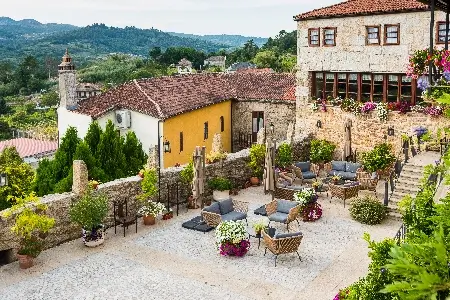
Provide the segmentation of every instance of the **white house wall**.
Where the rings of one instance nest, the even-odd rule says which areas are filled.
[[[79,138],[84,138],[87,132],[92,119],[90,116],[77,113],[70,111],[63,107],[59,107],[57,110],[58,116],[58,129],[60,142],[67,130],[71,126],[77,128]]]
[[[157,145],[158,141],[158,119],[135,111],[131,111],[131,127],[127,129],[120,129],[121,136],[125,136],[128,131],[134,131],[137,137],[142,144],[144,150],[147,154],[151,146]],[[116,125],[115,116],[115,111],[112,111],[102,116],[97,120],[102,129],[104,130],[109,119]],[[119,129],[118,127],[115,128]],[[162,130],[161,133],[162,136]]]

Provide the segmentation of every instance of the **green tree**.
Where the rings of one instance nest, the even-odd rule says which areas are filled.
[[[91,153],[95,156],[93,157],[99,158],[95,155],[97,154],[97,149],[100,142],[100,139],[102,134],[102,130],[100,126],[97,121],[93,121],[90,125],[84,140],[90,149]]]
[[[9,112],[9,108],[6,103],[6,100],[0,97],[0,115],[5,114],[7,114]]]
[[[68,176],[73,164],[73,158],[77,147],[81,140],[78,138],[77,131],[76,127],[69,127],[61,141],[61,143],[58,149],[55,154],[55,160],[54,158],[55,168],[55,181],[58,182]]]
[[[106,126],[105,130],[101,136],[100,142],[98,148],[97,156],[101,158],[99,162],[101,168],[105,172],[107,180],[112,180],[124,177],[125,161],[125,157],[122,151],[122,140],[116,132],[115,127],[111,120],[109,120]]]
[[[38,167],[36,171],[36,175],[35,180],[33,183],[33,189],[38,196],[42,196],[53,193],[55,187],[56,181],[55,166],[54,161],[50,161],[49,159],[45,158],[40,161]]]
[[[285,54],[280,57],[279,70],[279,71],[284,72],[294,72],[295,68],[297,64],[297,56],[295,55],[289,54]]]
[[[55,91],[50,91],[52,92],[48,92],[41,95],[40,101],[40,105],[46,107],[50,107],[58,105],[59,101],[59,96],[57,92]]]
[[[21,197],[23,194],[31,191],[32,183],[34,179],[34,173],[30,165],[24,162],[17,151],[15,147],[6,147],[0,154],[0,174],[6,174],[9,183],[6,186],[0,187],[0,210],[10,207],[13,203],[9,201],[9,197]]]
[[[84,161],[88,170],[88,176],[90,180],[99,180],[103,182],[107,179],[103,170],[98,167],[98,161],[94,156],[88,145],[85,141],[83,141],[78,144],[74,156],[74,160],[80,160]]]
[[[126,136],[125,142],[123,146],[123,152],[126,158],[126,162],[125,175],[128,176],[136,175],[143,167],[144,164],[146,163],[147,157],[142,147],[142,143],[138,139],[133,131],[129,131]]]
[[[253,61],[258,67],[259,68],[271,68],[275,70],[278,69],[278,58],[276,52],[271,50],[265,50],[257,53],[255,57],[254,56]]]

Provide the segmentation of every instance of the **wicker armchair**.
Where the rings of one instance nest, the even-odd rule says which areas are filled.
[[[344,208],[345,206],[345,200],[350,199],[358,196],[358,194],[360,186],[358,185],[348,186],[331,184],[330,182],[329,187],[329,191],[331,192],[331,200],[334,196],[335,197],[343,200],[344,202]]]
[[[203,219],[207,224],[208,226],[215,227],[223,221],[232,221],[243,220],[247,221],[248,203],[232,199],[228,199],[223,201],[214,203],[209,206],[204,208],[201,213]]]
[[[318,174],[318,168],[317,170],[318,165],[312,164],[308,161],[309,162],[298,162],[292,165],[291,167],[294,181],[298,179],[302,185],[304,181],[305,180],[312,180],[316,178]]]
[[[373,191],[376,192],[376,188],[378,183],[378,176],[374,179],[373,179],[371,174],[367,172],[363,171],[363,169],[361,168],[357,170],[357,180],[360,184],[360,189],[365,190]]]
[[[264,255],[266,255],[268,248],[275,256],[275,266],[276,268],[277,257],[281,254],[296,253],[300,261],[302,260],[298,252],[299,247],[303,238],[303,236],[301,232],[290,233],[286,234],[279,234],[272,237],[263,229],[262,234],[266,246]]]
[[[287,231],[289,231],[289,224],[294,221],[296,221],[298,225],[299,223],[297,219],[299,212],[300,205],[295,202],[287,200],[274,200],[265,206],[267,215],[269,219],[269,226],[271,221],[286,224],[287,228]]]

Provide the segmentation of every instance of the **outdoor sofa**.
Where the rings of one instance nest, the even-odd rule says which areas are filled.
[[[324,168],[328,175],[328,176],[332,176],[337,175],[341,176],[343,180],[355,180],[357,179],[357,175],[358,169],[359,169],[363,166],[359,163],[356,163],[344,161],[332,161],[332,162],[325,164]]]
[[[248,204],[247,202],[238,201],[233,199],[229,199],[218,202],[213,202],[210,206],[203,208],[201,214],[203,219],[209,226],[214,227],[218,225],[223,221],[230,221],[247,220]]]

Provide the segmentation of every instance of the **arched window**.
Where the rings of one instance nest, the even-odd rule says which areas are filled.
[[[221,132],[224,132],[224,118],[222,115],[220,118],[220,124]]]

